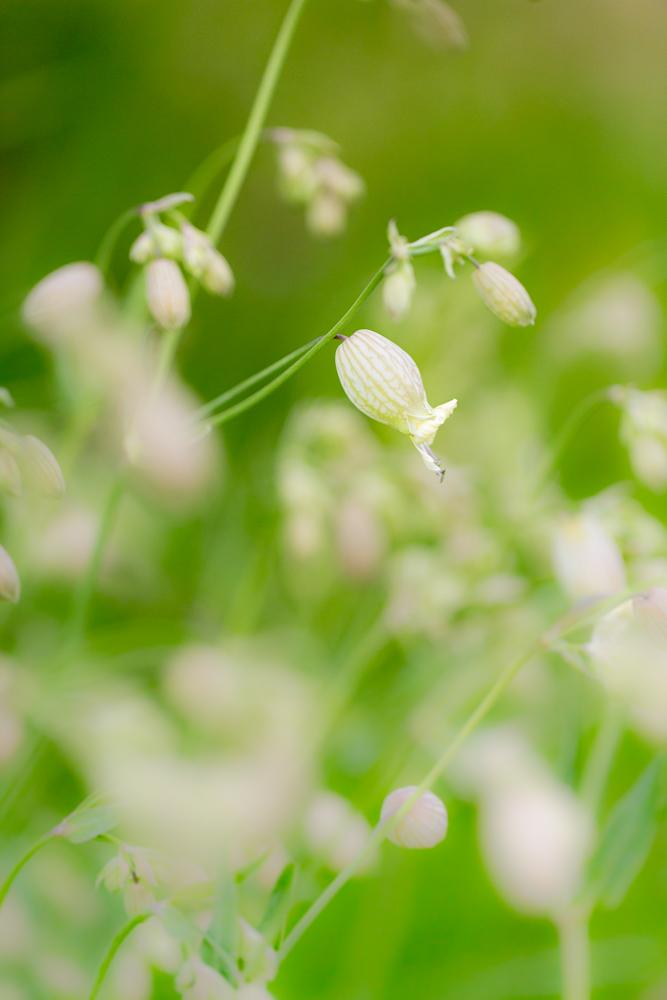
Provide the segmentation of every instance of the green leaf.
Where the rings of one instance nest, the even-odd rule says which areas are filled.
[[[235,873],[235,879],[237,884],[241,884],[253,875],[260,869],[267,859],[270,853],[269,849],[265,849],[259,856]]]
[[[601,835],[597,849],[589,863],[585,893],[592,903],[600,902],[610,908],[618,906],[646,860],[655,836],[660,799],[661,776],[664,764],[663,758],[657,758],[647,768],[635,784],[618,802],[612,811]]]
[[[54,833],[75,844],[82,844],[90,841],[114,828],[116,824],[116,819],[112,809],[106,801],[100,796],[91,796],[86,799],[55,828]]]
[[[282,871],[273,887],[264,915],[258,926],[259,931],[269,940],[281,931],[291,900],[291,892],[296,872],[296,866],[290,862]]]
[[[206,931],[202,947],[202,956],[203,960],[228,978],[237,965],[238,938],[237,917],[238,903],[236,881],[230,872],[219,880],[216,892],[212,919]]]

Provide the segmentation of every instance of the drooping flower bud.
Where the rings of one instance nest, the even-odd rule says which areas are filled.
[[[625,571],[621,554],[617,546],[598,519],[591,514],[583,513],[577,516],[563,518],[559,524],[553,540],[553,560],[555,572],[563,588],[573,600],[611,595],[623,591],[626,585]]]
[[[4,448],[0,447],[0,489],[11,496],[16,497],[21,495],[22,489],[21,474],[16,460],[12,454]]]
[[[102,295],[103,287],[102,274],[96,266],[88,262],[75,262],[62,267],[43,278],[31,291],[23,304],[22,315],[24,322],[38,333],[49,339],[63,337],[76,331],[89,320]]]
[[[422,40],[433,47],[445,49],[456,49],[465,48],[467,43],[467,33],[464,23],[456,11],[444,0],[392,0],[397,7],[407,10],[413,17],[415,30]]]
[[[190,298],[188,289],[181,270],[174,261],[166,259],[155,259],[148,264],[146,272],[146,287],[148,307],[153,317],[162,328],[170,330],[179,329],[188,323],[190,316]]]
[[[166,257],[179,260],[183,250],[183,243],[181,235],[177,230],[155,219],[151,219],[145,231],[140,234],[133,243],[129,252],[130,260],[138,264],[144,264],[157,257]]]
[[[421,794],[404,815],[400,818],[387,835],[389,840],[398,846],[411,849],[426,849],[434,847],[446,837],[448,823],[448,815],[444,804],[433,792],[427,791]],[[408,786],[393,791],[384,801],[381,812],[381,822],[385,823],[398,813],[404,805],[416,792],[418,786]]]
[[[382,292],[383,302],[390,317],[395,320],[400,320],[409,310],[416,287],[416,281],[413,266],[409,260],[394,262],[387,271],[383,284]]]
[[[336,366],[343,389],[352,403],[366,415],[409,436],[430,468],[437,462],[429,449],[438,429],[453,412],[457,404],[455,399],[434,408],[428,402],[419,369],[413,359],[397,345],[383,336],[370,330],[359,330],[342,341],[336,352]]]
[[[521,237],[518,227],[512,220],[501,214],[493,211],[480,211],[464,216],[455,223],[455,228],[465,243],[470,245],[473,251],[491,258],[513,258],[518,252],[521,245]]]
[[[338,235],[344,230],[347,218],[347,208],[343,199],[334,192],[326,190],[316,191],[307,206],[306,221],[308,228],[315,236],[330,237]]]
[[[474,284],[483,301],[496,316],[508,325],[521,327],[535,324],[536,309],[527,291],[514,275],[501,266],[493,262],[485,262],[476,268],[473,275]]]
[[[20,582],[17,570],[13,561],[4,547],[0,545],[0,600],[4,600],[12,603],[18,602],[20,595]]]
[[[233,273],[227,260],[213,245],[207,234],[188,223],[184,221],[182,228],[183,262],[186,269],[201,283],[204,288],[212,294],[227,296],[233,291],[235,282]]]
[[[47,498],[57,499],[63,496],[65,492],[65,483],[62,471],[56,458],[46,444],[37,437],[30,435],[21,438],[21,447],[17,457],[24,476],[28,485],[32,484],[37,491]]]

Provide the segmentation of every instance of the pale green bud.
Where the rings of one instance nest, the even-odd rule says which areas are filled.
[[[473,275],[473,280],[482,299],[490,310],[506,324],[520,327],[534,324],[536,317],[536,309],[527,291],[514,275],[501,266],[493,262],[486,262],[477,267]]]
[[[347,210],[345,202],[340,196],[333,192],[327,190],[323,190],[316,193],[312,198],[308,206],[306,220],[309,229],[315,236],[326,237],[336,236],[344,230],[347,217]]]
[[[129,252],[130,259],[136,264],[144,264],[156,257],[164,257],[179,259],[183,251],[183,242],[180,233],[171,227],[158,221],[152,220],[145,231],[140,234],[133,243]]]
[[[507,217],[492,211],[481,211],[466,215],[455,223],[455,227],[464,242],[470,245],[473,251],[488,257],[512,258],[520,251],[521,242],[520,231],[515,223]]]
[[[57,499],[63,496],[65,492],[65,483],[62,471],[56,458],[46,444],[36,437],[30,435],[20,438],[21,447],[17,458],[27,483],[32,486],[46,498]]]
[[[610,399],[622,409],[621,437],[628,448],[632,466],[638,478],[652,490],[660,492],[667,488],[667,394],[658,390],[648,392],[620,386],[613,386],[609,394]]]
[[[179,329],[187,324],[191,315],[189,291],[181,270],[174,261],[166,259],[156,259],[149,263],[146,270],[146,289],[148,306],[151,314],[158,324],[165,329]]]
[[[409,259],[399,260],[394,261],[390,266],[383,282],[382,295],[384,305],[391,318],[399,321],[409,310],[416,287],[416,281],[413,267]]]
[[[279,177],[281,191],[286,200],[299,204],[305,204],[312,198],[317,188],[318,184],[314,169],[314,157],[300,146],[290,145],[280,147],[278,155]]]
[[[316,161],[314,168],[318,182],[329,191],[337,195],[346,202],[350,202],[359,198],[364,193],[364,182],[358,174],[335,157],[322,157]]]
[[[11,496],[16,497],[21,495],[22,489],[21,474],[16,460],[12,454],[4,448],[0,448],[0,489]]]
[[[448,826],[448,815],[444,804],[433,792],[427,791],[420,794],[412,804],[389,831],[386,838],[398,846],[411,849],[426,849],[434,847],[445,838]],[[418,786],[408,786],[394,791],[384,800],[381,812],[381,823],[386,823],[396,815],[414,795]]]
[[[233,292],[235,281],[232,270],[226,258],[217,250],[211,248],[200,279],[203,286],[209,293],[222,296],[228,296]]]
[[[17,570],[13,561],[4,547],[0,545],[0,599],[12,603],[18,602],[20,595],[20,582]]]
[[[456,408],[457,400],[452,400],[434,408],[428,402],[419,369],[413,359],[396,344],[379,334],[369,330],[359,330],[341,342],[336,352],[336,366],[343,389],[353,404],[366,415],[409,436],[431,468],[432,453],[424,454],[424,447],[431,444],[438,429]]]

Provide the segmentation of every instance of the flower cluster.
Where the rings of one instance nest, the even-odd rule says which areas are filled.
[[[277,147],[280,191],[287,201],[305,208],[307,226],[315,236],[328,237],[335,236],[344,230],[350,205],[361,197],[364,191],[364,183],[360,176],[339,159],[337,143],[319,132],[286,128],[276,128],[269,134]]]
[[[465,48],[467,41],[467,33],[462,20],[456,11],[444,0],[392,0],[394,6],[407,12],[412,18],[416,33],[427,43],[438,48],[449,49],[458,49]]]
[[[610,398],[622,409],[621,437],[628,448],[633,468],[638,478],[654,491],[663,492],[667,487],[667,394],[661,391],[646,392],[624,386],[615,386],[610,391]]]
[[[228,261],[213,245],[207,234],[193,226],[176,208],[192,198],[186,194],[173,194],[141,206],[140,213],[144,229],[130,247],[130,260],[146,267],[146,296],[150,313],[161,328],[169,330],[182,328],[190,319],[190,296],[183,270],[198,282],[209,293],[221,296],[229,296],[234,288],[234,277]],[[170,221],[165,223],[163,216]]]

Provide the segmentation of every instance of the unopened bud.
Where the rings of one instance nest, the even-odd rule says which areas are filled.
[[[609,392],[609,398],[623,410],[621,429],[621,436],[628,448],[631,462],[636,476],[651,489],[657,491],[664,491],[667,487],[667,394],[661,391],[643,391],[615,385]]]
[[[411,849],[426,849],[434,847],[444,839],[447,833],[448,821],[447,811],[442,801],[429,790],[420,794],[418,798],[390,829],[387,836],[390,841],[398,846]],[[417,790],[417,786],[409,786],[393,791],[384,801],[381,812],[381,822],[386,823],[400,811]]]
[[[536,309],[527,291],[514,275],[501,266],[493,262],[486,262],[477,267],[473,275],[473,280],[481,297],[491,312],[508,325],[521,327],[534,324],[536,317]]]
[[[516,255],[520,249],[521,239],[518,227],[512,220],[498,213],[491,211],[481,211],[466,215],[455,223],[455,227],[465,243],[469,244],[473,251],[488,257],[510,258]]]
[[[434,408],[428,402],[419,369],[413,359],[396,344],[379,334],[369,330],[360,330],[343,340],[336,352],[336,366],[343,389],[350,400],[364,414],[409,436],[416,447],[431,445],[438,429],[453,412],[457,404],[455,399]]]
[[[344,230],[347,216],[347,210],[345,202],[339,195],[334,192],[324,189],[316,193],[312,198],[308,206],[306,219],[309,230],[316,236],[327,237],[336,236]]]
[[[125,856],[119,854],[111,858],[99,873],[96,883],[103,886],[108,892],[116,892],[125,888],[131,876],[130,864]]]
[[[0,489],[9,495],[15,497],[20,496],[22,491],[22,485],[20,471],[16,460],[12,454],[4,448],[0,447]]]
[[[175,262],[167,259],[155,259],[148,264],[146,274],[146,286],[148,307],[153,317],[161,328],[170,330],[179,329],[188,323],[190,316],[190,297],[186,282],[180,269]]]
[[[209,293],[222,296],[229,296],[234,289],[235,281],[232,270],[226,258],[212,247],[201,275],[201,282],[203,286]]]
[[[344,202],[350,202],[360,197],[364,191],[364,182],[358,174],[335,157],[321,157],[314,165],[316,176],[320,184],[328,191],[339,196]]]
[[[103,278],[98,268],[90,262],[76,262],[62,267],[43,278],[30,292],[23,305],[22,314],[24,323],[46,337],[60,337],[78,329],[82,322],[89,318],[103,291]]]
[[[137,237],[130,249],[129,255],[131,260],[138,264],[144,264],[156,257],[165,257],[178,259],[183,251],[183,242],[180,233],[171,227],[157,221],[151,221],[149,227]]]
[[[391,264],[383,283],[382,294],[383,302],[388,313],[393,320],[400,320],[409,310],[416,287],[416,282],[413,267],[409,259],[395,261]]]
[[[13,603],[19,602],[20,594],[20,580],[15,566],[13,561],[4,547],[0,545],[0,599]]]

